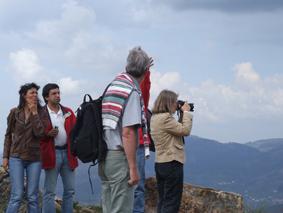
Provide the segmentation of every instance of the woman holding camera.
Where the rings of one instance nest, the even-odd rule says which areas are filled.
[[[177,109],[177,100],[178,96],[175,92],[168,90],[162,90],[156,100],[152,112],[153,114],[151,118],[151,135],[155,144],[156,153],[155,166],[156,176],[159,196],[158,207],[158,213],[177,213],[179,209],[181,201],[183,188],[183,165],[185,161],[185,153],[183,137],[190,134],[192,126],[192,115],[189,113],[190,107],[186,101],[180,109],[183,113],[182,121],[178,122],[173,116]]]
[[[44,134],[44,128],[39,115],[41,106],[40,105],[38,97],[38,92],[39,86],[34,83],[28,83],[21,86],[19,93],[20,97],[18,107],[12,109],[8,117],[7,130],[6,130],[3,155],[3,165],[4,169],[9,171],[11,182],[11,194],[10,199],[5,213],[13,213],[18,212],[23,197],[24,189],[24,178],[26,173],[27,188],[26,189],[26,195],[28,202],[28,213],[36,213],[40,212],[38,202],[38,196],[39,180],[41,171],[40,154],[40,139]]]

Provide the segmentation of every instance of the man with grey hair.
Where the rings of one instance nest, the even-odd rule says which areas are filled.
[[[99,167],[99,175],[102,181],[102,207],[104,213],[116,213],[120,212],[127,213],[132,213],[133,209],[134,193],[134,187],[139,181],[139,176],[136,161],[136,151],[138,144],[138,128],[141,126],[143,130],[144,141],[148,144],[148,139],[144,106],[139,84],[143,79],[145,75],[153,64],[153,60],[139,47],[135,47],[130,51],[127,59],[126,72],[121,73],[111,82],[106,91],[102,103],[102,114],[104,133],[104,138],[107,144],[108,148],[107,156],[104,162],[100,162]]]

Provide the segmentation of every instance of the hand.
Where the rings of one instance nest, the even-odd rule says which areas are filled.
[[[186,101],[183,106],[182,105],[181,109],[183,112],[185,111],[188,111],[189,113],[190,109],[190,106]]]
[[[150,56],[149,62],[147,66],[147,70],[149,70],[151,66],[153,66],[154,65],[153,60]]]
[[[27,99],[27,105],[29,110],[33,115],[37,114],[37,97],[31,97]]]
[[[28,107],[30,111],[33,115],[37,114],[37,103],[28,103]]]
[[[52,137],[56,137],[58,134],[59,130],[56,128],[54,128],[50,130],[47,134],[47,136]]]
[[[128,182],[129,186],[133,186],[138,184],[139,180],[139,176],[138,173],[137,168],[132,168],[134,169],[130,169],[130,180]]]
[[[9,162],[8,158],[3,158],[3,160],[2,165],[5,171],[8,171],[9,166]]]

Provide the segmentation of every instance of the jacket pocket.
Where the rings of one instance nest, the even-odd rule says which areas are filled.
[[[175,143],[174,144],[174,145],[177,149],[182,150],[184,149],[184,145],[183,144]]]
[[[16,134],[12,133],[11,139],[12,137],[10,152],[13,153],[18,152],[19,146],[20,146],[19,143],[19,138]]]

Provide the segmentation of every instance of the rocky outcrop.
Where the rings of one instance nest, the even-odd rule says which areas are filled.
[[[9,200],[10,192],[10,182],[8,173],[4,171],[3,167],[0,167],[0,212],[5,212],[6,207]],[[101,211],[99,207],[91,206],[90,207],[82,206],[77,203],[75,203],[74,208],[74,213],[101,213]],[[19,213],[26,213],[27,211],[27,203],[25,199],[24,198],[20,208]],[[55,203],[56,208],[56,212],[60,212],[61,208],[62,201],[58,198],[56,198]],[[40,200],[42,200],[41,197]]]
[[[1,195],[0,204],[0,212],[4,212],[4,210],[6,207],[8,199],[9,199],[10,191],[9,183],[8,174],[4,171],[2,167],[0,167],[0,197]]]
[[[242,196],[234,193],[230,193],[221,191],[218,191],[214,189],[195,186],[187,184],[184,184],[182,199],[179,213],[243,213],[244,211],[243,200]],[[155,213],[158,199],[158,195],[157,191],[156,180],[155,178],[148,178],[145,185],[146,189],[146,213]]]
[[[194,186],[188,184],[184,184],[183,195],[182,199],[181,206],[179,213],[243,213],[243,197],[237,194],[219,191],[213,189]],[[146,203],[146,213],[155,213],[158,199],[158,196],[155,178],[148,178],[146,181],[146,197],[145,195]],[[9,199],[10,191],[10,183],[8,174],[0,166],[0,212],[4,212],[6,208]],[[79,205],[77,202],[74,207],[74,213],[97,213],[102,211],[99,208],[92,206],[87,207]],[[19,212],[22,213],[28,212],[26,210],[26,201],[23,201],[21,208]],[[60,212],[61,200],[57,198],[56,203],[57,212]]]

